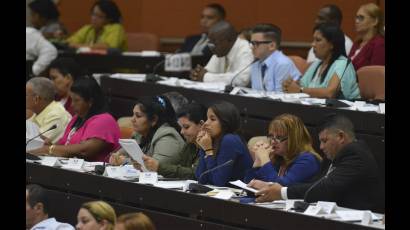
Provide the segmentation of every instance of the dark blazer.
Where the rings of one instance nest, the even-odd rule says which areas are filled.
[[[328,175],[321,178],[315,182],[307,184],[300,184],[288,187],[287,194],[289,199],[297,199],[304,198],[305,193],[312,185],[312,189],[307,193],[306,202],[327,201],[336,202],[338,206],[364,210],[368,209],[379,212],[384,210],[384,187],[380,178],[377,163],[369,149],[365,143],[361,141],[355,141],[342,148],[335,158],[332,163],[333,170]]]
[[[203,34],[197,34],[199,35],[194,35],[186,37],[184,43],[182,44],[180,49],[179,52],[191,52],[192,50],[196,44],[200,39],[202,35]],[[203,54],[206,58],[206,62],[210,61],[209,60],[213,54],[207,45],[202,51]]]

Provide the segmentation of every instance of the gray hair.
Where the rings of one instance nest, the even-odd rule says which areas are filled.
[[[44,100],[47,101],[53,101],[55,97],[56,91],[55,87],[53,83],[50,79],[43,77],[35,77],[30,79],[27,83],[27,84],[31,84],[33,92]]]

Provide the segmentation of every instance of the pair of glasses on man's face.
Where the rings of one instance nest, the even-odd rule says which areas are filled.
[[[268,44],[272,42],[273,41],[250,41],[250,44],[255,47],[259,46],[261,44]]]
[[[270,141],[275,141],[273,142],[280,143],[286,141],[288,138],[288,136],[277,136],[269,135],[267,136]]]

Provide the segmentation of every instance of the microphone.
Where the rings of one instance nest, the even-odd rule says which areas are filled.
[[[155,82],[160,80],[164,80],[161,77],[156,74],[157,71],[159,67],[164,65],[166,61],[166,58],[164,54],[164,59],[156,64],[153,68],[153,69],[152,73],[147,74],[146,77],[145,81],[148,82]],[[181,49],[177,49],[174,53],[170,54],[173,55],[178,54],[180,50]]]
[[[303,201],[295,201],[294,206],[295,211],[302,212],[303,212],[308,208],[309,204],[310,203],[306,201],[308,195],[314,187],[315,187],[322,181],[326,178],[328,177],[328,175],[337,167],[332,167],[332,165],[331,165],[327,174],[318,180],[308,188],[309,189],[305,192]]]
[[[336,99],[330,98],[331,99],[326,99],[325,102],[326,106],[331,107],[337,108],[342,107],[349,107],[349,105],[343,102],[342,102],[337,99],[338,97],[334,98]],[[344,76],[346,70],[351,62],[351,61],[348,57],[346,66],[343,72],[339,82],[336,89],[337,91],[337,95],[341,93],[343,96],[344,97],[343,93],[341,89],[342,80]],[[339,89],[340,87],[340,92],[338,91]]]
[[[232,77],[230,84],[225,86],[225,88],[224,92],[227,93],[231,92],[232,91],[234,87],[232,85],[234,81],[239,75],[241,73],[245,70],[250,66],[259,60],[258,58],[255,58],[253,61],[244,68],[242,69]]]
[[[48,129],[42,132],[30,139],[26,142],[26,148],[27,146],[31,141],[45,133],[57,128],[57,124],[55,124]]]
[[[234,162],[232,159],[231,159],[224,163],[213,168],[207,170],[202,173],[201,174],[198,179],[198,183],[190,183],[188,186],[188,191],[190,191],[193,193],[204,193],[214,190],[200,183],[202,182],[200,182],[203,176],[212,172],[220,168],[230,165]]]

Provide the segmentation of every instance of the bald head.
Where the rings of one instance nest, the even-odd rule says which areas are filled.
[[[211,43],[210,48],[211,50],[216,56],[221,57],[227,55],[233,46],[237,38],[237,33],[235,29],[231,24],[226,21],[220,21],[211,27],[209,31],[209,43]]]

